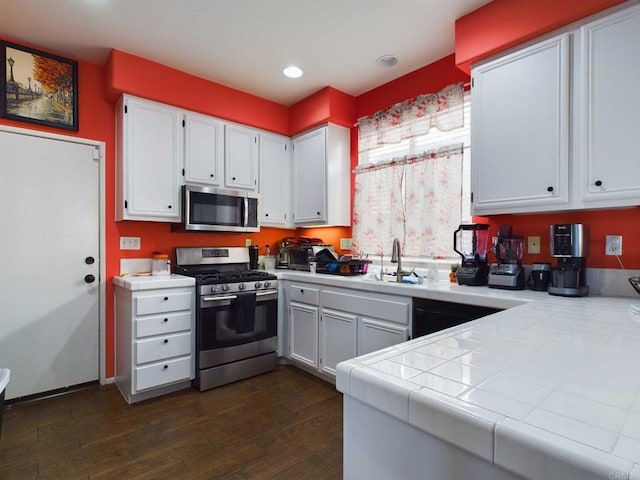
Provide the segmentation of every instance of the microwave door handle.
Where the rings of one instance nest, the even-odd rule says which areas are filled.
[[[248,227],[248,220],[249,206],[248,204],[249,200],[247,196],[246,196],[242,199],[244,200],[243,205],[244,205],[243,220],[243,225],[244,227]]]

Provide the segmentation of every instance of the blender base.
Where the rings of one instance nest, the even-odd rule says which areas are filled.
[[[583,286],[575,288],[567,287],[560,287],[548,286],[548,293],[551,295],[570,297],[582,297],[588,295],[589,287],[587,286]]]

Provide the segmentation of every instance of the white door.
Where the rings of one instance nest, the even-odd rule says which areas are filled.
[[[260,210],[260,225],[285,226],[288,219],[290,183],[290,166],[289,155],[287,147],[289,142],[288,138],[269,134],[261,133],[260,137],[259,190],[261,203]]]
[[[0,220],[3,226],[0,238],[0,250],[3,254],[0,281],[0,367],[11,369],[11,380],[6,391],[7,399],[15,398],[97,380],[99,376],[98,326],[99,322],[99,161],[94,159],[94,146],[0,131],[0,151],[3,157],[0,172]]]
[[[316,368],[318,367],[318,325],[319,311],[318,307],[291,302],[289,312],[290,344],[290,358]]]
[[[259,151],[258,142],[258,136],[255,130],[236,125],[225,125],[225,185],[228,187],[252,190],[257,190],[257,176]]]
[[[383,322],[363,317],[359,319],[358,330],[358,355],[363,355],[394,345],[404,342],[408,339],[408,329],[405,327],[394,325],[388,322]]]
[[[293,161],[294,219],[295,224],[326,221],[326,143],[327,129],[324,127],[294,139]]]
[[[336,367],[338,363],[355,357],[357,353],[356,334],[357,317],[352,314],[323,309],[320,321],[320,371],[336,377]]]

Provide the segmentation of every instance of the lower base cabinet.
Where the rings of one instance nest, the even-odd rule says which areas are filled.
[[[284,289],[287,316],[285,329],[288,333],[285,351],[287,357],[296,364],[312,372],[335,379],[337,363],[409,340],[410,298],[385,294],[376,294],[347,289],[338,289],[312,284],[290,281],[286,281]]]

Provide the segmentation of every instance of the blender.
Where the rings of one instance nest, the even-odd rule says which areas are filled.
[[[586,273],[586,227],[582,224],[555,224],[550,226],[550,247],[552,256],[557,259],[557,265],[551,269],[551,283],[548,289],[548,294],[571,297],[579,297],[588,295],[589,288],[585,283]]]
[[[456,270],[456,277],[459,285],[479,286],[483,285],[487,285],[487,277],[489,272],[489,268],[487,264],[487,245],[489,225],[483,224],[461,224],[454,233],[454,251],[462,257],[462,266]]]
[[[494,253],[498,263],[491,266],[488,281],[489,288],[497,288],[515,290],[519,290],[524,289],[525,284],[524,271],[522,264],[522,259],[524,251],[524,241],[522,236],[513,235],[511,225],[501,225],[499,228],[499,234],[494,241]]]

